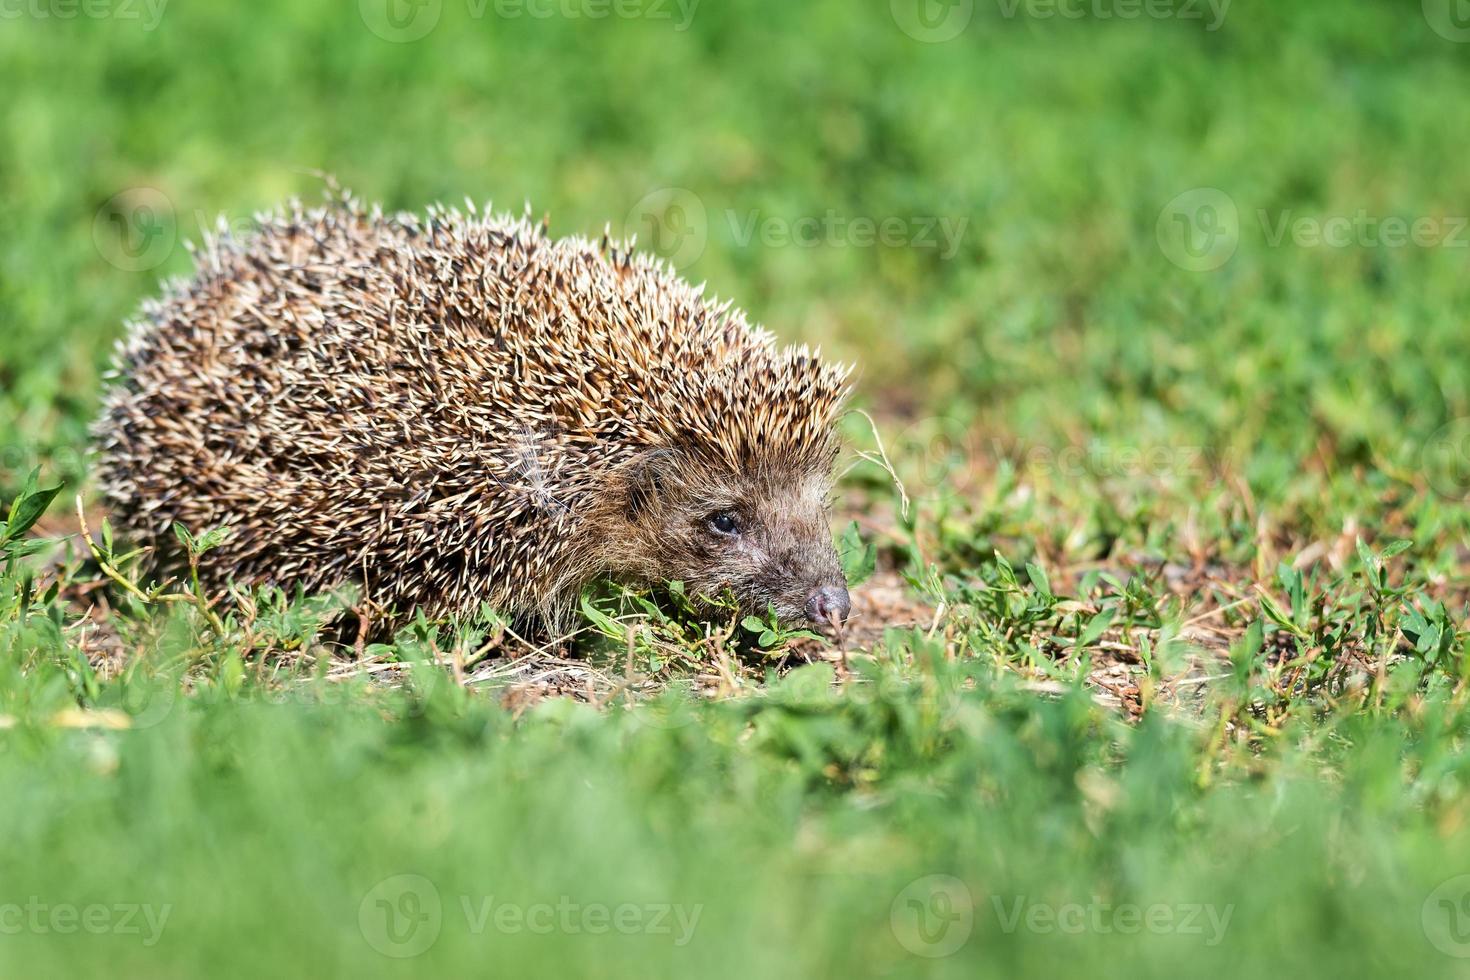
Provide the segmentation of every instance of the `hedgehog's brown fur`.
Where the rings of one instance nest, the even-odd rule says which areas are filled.
[[[233,532],[202,566],[207,582],[324,589],[355,581],[387,625],[416,609],[434,617],[472,614],[485,603],[506,613],[558,619],[588,582],[603,575],[630,582],[682,579],[691,593],[731,590],[746,608],[798,618],[808,589],[841,581],[824,513],[846,373],[803,348],[782,350],[729,303],[711,302],[655,259],[611,242],[547,238],[544,225],[435,208],[425,218],[368,211],[346,196],[317,211],[292,206],[262,220],[259,232],[240,242],[225,235],[205,242],[193,281],[172,283],[129,330],[98,427],[103,488],[119,524],[166,550],[175,521],[196,532],[225,525]],[[750,540],[735,550],[705,533],[709,510],[738,512]]]

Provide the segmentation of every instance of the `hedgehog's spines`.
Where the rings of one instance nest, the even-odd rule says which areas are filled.
[[[486,599],[508,612],[554,613],[598,567],[592,536],[619,468],[650,452],[671,451],[740,470],[793,472],[828,467],[849,372],[804,347],[783,350],[734,305],[678,278],[663,261],[614,238],[608,225],[599,239],[550,239],[547,218],[513,217],[474,205],[390,216],[330,184],[325,207],[307,209],[295,198],[259,217],[255,233],[237,239],[226,225],[203,237],[193,281],[165,283],[160,300],[146,302],[117,349],[115,378],[97,425],[103,485],[120,525],[152,537],[177,521],[197,531],[228,524],[237,534],[212,555],[206,573],[215,585],[233,577],[249,584],[298,582],[319,590],[357,579],[379,606],[427,607],[431,613],[470,613]]]

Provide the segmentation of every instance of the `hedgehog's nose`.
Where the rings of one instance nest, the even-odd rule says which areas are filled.
[[[820,625],[839,624],[847,619],[852,607],[848,591],[840,586],[822,586],[812,593],[806,604],[806,612],[809,619]]]

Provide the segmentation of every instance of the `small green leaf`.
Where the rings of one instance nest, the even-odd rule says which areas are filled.
[[[1291,609],[1290,619],[1294,622],[1304,622],[1307,618],[1307,602],[1303,575],[1300,571],[1282,562],[1278,567],[1277,578],[1286,592]]]
[[[1371,551],[1360,537],[1356,542],[1357,553],[1364,567],[1370,585],[1376,590],[1381,590],[1380,569],[1377,560]]]
[[[3,538],[5,540],[17,539],[27,532],[40,518],[62,489],[61,485],[52,488],[40,489],[37,485],[40,470],[35,470],[30,475],[20,495],[12,502]]]
[[[1264,628],[1260,619],[1254,619],[1243,636],[1230,646],[1230,657],[1239,679],[1244,679],[1255,664],[1261,653],[1264,641]]]
[[[1398,556],[1413,547],[1414,541],[1402,539],[1396,541],[1391,544],[1381,553],[1380,558],[1385,561]]]
[[[1051,589],[1048,578],[1044,570],[1032,563],[1027,563],[1026,570],[1029,578],[1035,588],[1045,597],[1052,598],[1054,594]]]
[[[1305,631],[1295,623],[1270,594],[1262,590],[1257,593],[1259,602],[1263,612],[1276,624],[1296,636],[1303,637],[1307,635]]]
[[[758,633],[765,631],[767,627],[765,622],[758,617],[754,616],[748,616],[743,619],[741,624],[744,629],[751,632]]]
[[[1096,642],[1110,626],[1113,618],[1113,610],[1106,610],[1093,617],[1084,629],[1078,639],[1076,646],[1082,648]]]
[[[614,620],[598,609],[584,596],[581,601],[582,612],[586,617],[604,635],[615,638],[621,636],[622,632]]]
[[[219,527],[208,532],[201,538],[197,542],[198,553],[202,554],[212,550],[222,544],[228,539],[232,532],[229,527]]]

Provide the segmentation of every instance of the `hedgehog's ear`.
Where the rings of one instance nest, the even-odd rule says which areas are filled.
[[[668,449],[655,449],[647,452],[634,459],[625,469],[624,485],[626,494],[627,510],[630,520],[637,521],[656,505],[659,498],[667,490],[671,474],[678,462],[676,452]]]

